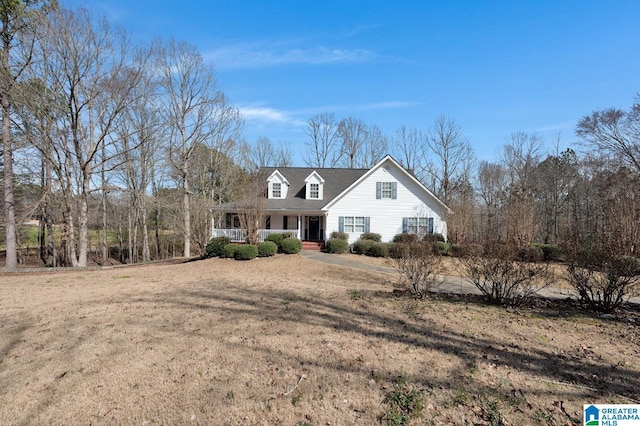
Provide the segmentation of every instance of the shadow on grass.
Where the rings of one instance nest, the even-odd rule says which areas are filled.
[[[640,372],[623,366],[611,365],[604,361],[596,363],[577,354],[556,354],[551,351],[515,343],[506,348],[504,343],[481,337],[471,337],[454,329],[436,330],[414,320],[407,315],[384,315],[366,307],[348,306],[348,303],[342,304],[276,290],[227,287],[223,290],[197,291],[181,291],[167,297],[167,302],[181,305],[189,309],[212,309],[225,312],[229,315],[255,316],[259,319],[279,322],[300,323],[353,333],[368,337],[415,347],[422,347],[457,357],[466,365],[476,365],[479,361],[488,359],[498,365],[504,365],[545,380],[566,382],[575,385],[576,395],[593,395],[592,389],[597,389],[600,395],[614,394],[640,400]],[[532,308],[535,315],[551,317],[566,315],[561,300]],[[374,303],[381,297],[395,297],[391,293],[383,294],[373,292],[368,303]],[[484,305],[482,299],[466,297],[463,302]],[[331,365],[327,367],[349,371],[353,368],[348,365]],[[447,386],[451,383],[432,383],[422,381],[423,386]],[[480,392],[494,393],[496,389],[476,389]],[[294,302],[282,308],[282,300]],[[305,359],[298,362],[313,363],[318,360]],[[571,310],[569,315],[578,315],[578,311]],[[346,294],[344,298],[345,303],[350,297]],[[460,300],[459,296],[448,299]],[[440,295],[441,300],[449,297]],[[420,378],[412,378],[419,382]]]

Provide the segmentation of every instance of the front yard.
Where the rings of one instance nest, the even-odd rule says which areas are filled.
[[[44,275],[0,276],[0,424],[108,424],[353,425],[390,424],[396,417],[390,395],[414,395],[422,404],[407,415],[416,424],[581,424],[583,403],[640,403],[640,321],[637,307],[628,308],[616,319],[600,319],[573,308],[571,303],[540,301],[535,307],[514,311],[485,305],[473,297],[443,296],[418,302],[394,292],[394,276],[325,265],[293,255],[242,262],[217,258],[176,265],[158,265]]]

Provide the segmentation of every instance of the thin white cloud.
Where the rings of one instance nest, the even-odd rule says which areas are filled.
[[[267,123],[274,123],[287,124],[295,126],[300,126],[305,124],[305,122],[296,118],[293,113],[285,110],[280,110],[273,108],[254,105],[242,106],[239,109],[245,120],[256,121]]]
[[[359,104],[351,104],[328,106],[314,107],[295,110],[284,110],[268,107],[261,104],[255,104],[240,106],[239,109],[245,120],[266,123],[270,123],[285,124],[298,127],[306,125],[308,120],[312,115],[323,112],[330,112],[339,113],[343,112],[352,113],[350,112],[403,108],[410,107],[418,104],[413,102],[399,101],[388,101],[384,102],[379,102]]]
[[[365,49],[347,49],[322,47],[302,48],[289,48],[274,46],[240,44],[207,51],[204,55],[205,59],[212,62],[217,67],[221,69],[256,68],[290,64],[309,64],[314,65],[342,63],[365,62],[377,57],[372,51]]]

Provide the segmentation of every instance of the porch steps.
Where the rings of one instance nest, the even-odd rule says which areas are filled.
[[[321,242],[309,241],[303,241],[302,246],[302,250],[314,250],[319,251],[323,249],[324,247],[324,242],[320,241]]]

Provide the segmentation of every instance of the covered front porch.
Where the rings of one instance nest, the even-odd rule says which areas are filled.
[[[268,235],[278,233],[289,233],[292,237],[297,238],[303,241],[320,242],[324,242],[326,239],[325,233],[326,217],[324,212],[269,212],[265,217],[261,224],[258,234],[258,239],[261,243]],[[229,212],[225,212],[217,222],[212,218],[211,235],[212,238],[225,236],[233,242],[246,242],[245,230],[241,228],[239,218],[237,213]]]

